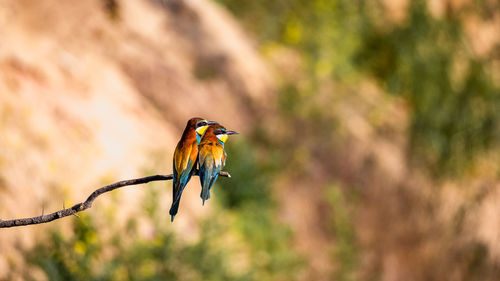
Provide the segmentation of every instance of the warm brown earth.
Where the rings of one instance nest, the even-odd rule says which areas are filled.
[[[42,211],[51,212],[82,200],[97,187],[118,180],[142,176],[146,173],[171,173],[171,154],[188,118],[198,116],[221,121],[229,128],[233,127],[244,133],[254,115],[265,108],[272,88],[271,80],[254,47],[227,13],[211,2],[195,1],[187,3],[173,2],[167,6],[147,1],[124,1],[119,3],[119,16],[107,9],[103,1],[3,1],[0,5],[0,88],[0,195],[0,218],[4,219],[16,217],[40,215]],[[14,240],[28,247],[33,244],[35,235],[47,229],[45,225],[3,231],[0,237],[0,278],[9,270],[9,263],[21,260],[14,250]],[[138,187],[120,191],[123,202],[133,203],[133,198],[142,193]],[[192,208],[200,208],[188,199],[184,206],[193,217]],[[185,194],[186,198],[199,196],[194,192]],[[58,221],[53,224],[65,225],[67,221]]]
[[[285,135],[276,124],[285,123],[275,112],[275,73],[280,72],[265,64],[254,44],[227,12],[210,1],[119,1],[119,13],[107,4],[114,1],[3,0],[0,4],[0,183],[0,219],[39,215],[81,201],[97,187],[119,180],[155,174],[168,174],[171,170],[171,155],[186,120],[194,115],[216,120],[243,133],[252,129],[252,123],[267,120],[269,131]],[[359,260],[357,280],[367,280],[368,276],[378,275],[383,280],[464,280],[475,274],[470,265],[484,258],[483,280],[493,280],[500,272],[500,186],[497,180],[494,155],[484,161],[462,182],[431,182],[420,171],[409,168],[405,159],[405,126],[407,114],[404,102],[384,95],[368,82],[356,93],[335,96],[334,112],[339,121],[338,133],[319,146],[316,139],[305,138],[296,151],[299,166],[306,159],[315,159],[306,171],[307,177],[295,177],[284,174],[273,183],[280,208],[280,218],[293,229],[295,247],[307,258],[304,280],[331,280],[331,273],[341,265],[333,263],[332,253],[339,238],[330,226],[337,218],[331,211],[327,195],[333,181],[346,194],[355,193],[355,199],[344,199],[351,206],[350,218],[355,229]],[[22,263],[17,247],[32,247],[47,225],[0,230],[0,280],[14,264]],[[173,226],[181,230],[191,229],[199,212],[198,191],[187,189],[183,203],[187,219]],[[119,190],[118,199],[126,206],[120,218],[132,214],[142,191],[136,187]],[[52,222],[64,229],[69,221]],[[98,204],[105,205],[107,199],[100,197]],[[485,247],[486,254],[477,253]],[[284,63],[294,63],[281,58]]]

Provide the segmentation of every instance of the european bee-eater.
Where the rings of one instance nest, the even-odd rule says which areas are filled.
[[[171,216],[171,221],[173,221],[176,214],[177,214],[182,193],[186,185],[195,171],[197,162],[198,152],[198,146],[203,135],[209,126],[218,123],[213,121],[208,121],[202,118],[191,118],[188,122],[180,140],[177,145],[174,153],[173,164],[173,192],[172,205],[169,212]]]
[[[205,200],[210,199],[210,190],[217,179],[219,173],[225,164],[226,156],[224,149],[224,145],[229,135],[238,134],[238,132],[232,131],[227,131],[222,125],[210,125],[206,131],[199,145],[199,154],[198,158],[199,164],[199,175],[202,188],[200,196],[202,198],[204,206]]]

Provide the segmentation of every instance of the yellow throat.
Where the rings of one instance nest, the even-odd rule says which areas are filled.
[[[199,135],[203,135],[208,127],[208,125],[204,126],[203,126],[196,129],[196,131]]]
[[[221,142],[225,143],[228,137],[228,136],[227,134],[223,134],[221,135],[217,135],[217,137]]]

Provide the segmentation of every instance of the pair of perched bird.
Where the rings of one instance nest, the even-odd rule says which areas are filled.
[[[173,164],[173,201],[169,212],[173,221],[176,214],[177,214],[182,193],[184,189],[191,177],[197,171],[197,164],[199,167],[199,176],[202,187],[201,196],[204,205],[206,200],[210,198],[210,190],[215,182],[221,170],[225,164],[226,156],[224,149],[224,145],[229,135],[238,134],[237,132],[228,130],[217,122],[195,117],[189,120],[180,140],[177,145],[174,153]]]

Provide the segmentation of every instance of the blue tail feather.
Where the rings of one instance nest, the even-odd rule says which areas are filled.
[[[171,216],[171,222],[173,222],[174,218],[178,211],[181,197],[184,189],[187,183],[190,179],[192,175],[192,173],[188,173],[187,175],[183,173],[180,178],[178,182],[177,182],[174,177],[173,190],[173,195],[172,200],[173,200],[169,213]]]
[[[207,168],[205,165],[204,165],[200,167],[200,181],[202,186],[202,190],[200,196],[201,197],[203,201],[203,206],[205,202],[205,201],[209,199],[210,197],[210,191],[212,187],[217,179],[219,174],[220,169],[221,168],[214,165],[209,164]]]
[[[200,181],[202,188],[200,196],[202,198],[203,202],[202,204],[204,205],[205,201],[209,198],[209,182],[208,182],[210,179],[210,166],[207,170],[205,165],[204,165],[200,167],[200,171],[199,175],[200,177]]]

